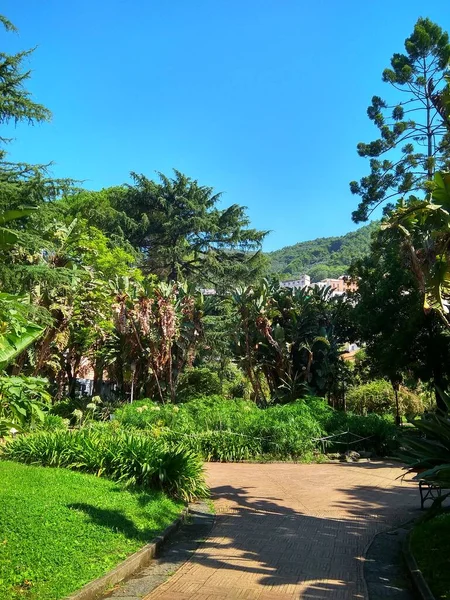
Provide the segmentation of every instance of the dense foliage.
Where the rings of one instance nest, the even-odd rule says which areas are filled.
[[[245,459],[287,459],[308,460],[321,451],[368,450],[380,455],[390,454],[396,448],[396,429],[391,419],[386,419],[374,414],[366,417],[344,413],[333,409],[321,398],[309,398],[285,405],[259,409],[252,401],[234,400],[213,396],[198,399],[174,406],[161,406],[147,399],[125,407],[116,412],[116,419],[125,428],[135,428],[155,434],[168,441],[180,441],[184,447],[198,451],[206,460],[219,461],[237,461]],[[335,434],[345,434],[334,441],[322,442],[321,438]],[[354,435],[346,436],[348,430]],[[358,441],[355,436],[366,439]]]
[[[352,274],[358,282],[358,289],[352,299],[351,320],[355,326],[353,336],[365,344],[365,366],[364,383],[371,379],[384,377],[395,387],[403,383],[422,381],[431,383],[445,389],[449,383],[450,336],[436,312],[423,309],[423,294],[411,269],[409,259],[404,251],[402,235],[398,231],[390,230],[379,233],[373,242],[370,254],[364,259],[357,261],[352,268]]]
[[[252,386],[255,400],[263,406],[270,401],[284,402],[297,399],[310,389],[320,395],[332,395],[338,402],[344,392],[347,367],[340,358],[342,345],[347,337],[346,325],[347,305],[338,298],[332,300],[328,289],[323,290],[315,288],[290,290],[264,281],[260,285],[235,289],[230,303],[235,325],[232,350]]]
[[[392,415],[396,413],[396,401],[395,392],[391,384],[385,380],[374,380],[362,385],[353,387],[349,389],[346,398],[347,408],[356,414],[365,415],[369,413]],[[424,407],[420,397],[409,390],[402,387],[398,390],[398,407],[400,416],[414,417],[423,413]]]
[[[441,392],[447,411],[425,414],[413,421],[415,435],[405,434],[402,441],[402,458],[411,468],[413,472],[420,473],[420,478],[440,486],[445,489],[450,489],[450,419],[448,410],[450,409],[450,396]]]

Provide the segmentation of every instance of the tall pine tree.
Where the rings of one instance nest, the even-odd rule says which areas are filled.
[[[366,113],[380,131],[380,137],[369,143],[358,143],[357,150],[359,155],[370,159],[370,174],[358,181],[351,181],[350,188],[352,193],[361,196],[358,208],[351,214],[356,223],[368,220],[374,209],[385,203],[385,213],[392,208],[394,200],[410,192],[430,189],[434,173],[448,165],[450,149],[450,142],[445,111],[443,105],[443,96],[446,85],[447,68],[450,57],[449,35],[427,18],[419,18],[410,37],[405,40],[405,54],[395,53],[391,60],[391,67],[384,70],[382,79],[398,92],[399,100],[392,106],[378,96],[374,96]]]

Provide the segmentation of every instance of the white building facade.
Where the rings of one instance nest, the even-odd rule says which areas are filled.
[[[310,286],[311,282],[310,275],[304,274],[295,279],[282,281],[281,281],[279,286],[287,288],[296,289],[306,288]]]

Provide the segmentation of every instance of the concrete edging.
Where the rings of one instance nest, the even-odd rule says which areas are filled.
[[[416,593],[421,600],[436,600],[424,577],[422,572],[419,567],[413,554],[411,548],[411,538],[412,530],[407,535],[403,547],[403,554],[409,575]]]
[[[157,551],[180,526],[185,520],[189,512],[189,507],[185,507],[178,518],[173,521],[160,535],[156,537],[142,548],[131,555],[114,568],[104,575],[86,584],[79,590],[66,597],[64,600],[97,600],[110,588],[131,575],[138,570],[149,565],[153,558],[155,558]]]

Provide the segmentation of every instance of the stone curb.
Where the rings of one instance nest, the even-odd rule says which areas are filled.
[[[406,563],[407,569],[415,591],[421,600],[436,600],[428,585],[416,561],[411,549],[411,532],[409,532],[406,537],[403,547],[403,555]]]
[[[63,600],[96,600],[102,596],[108,589],[131,575],[138,570],[149,565],[152,560],[155,556],[157,551],[180,526],[185,520],[189,512],[189,507],[185,507],[179,517],[163,531],[160,535],[156,537],[149,543],[123,561],[118,565],[103,576],[88,583],[79,590],[68,596]]]

